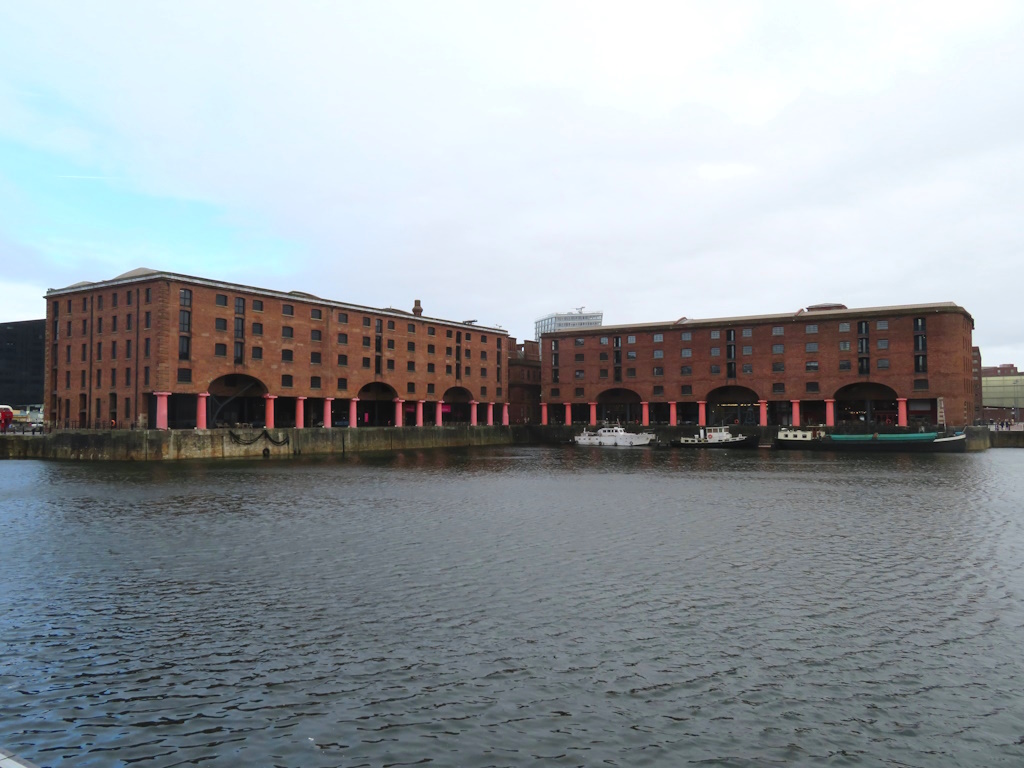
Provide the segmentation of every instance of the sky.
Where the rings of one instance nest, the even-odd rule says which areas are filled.
[[[0,6],[0,322],[44,317],[44,291],[145,267],[407,311],[420,298],[427,316],[503,327],[518,339],[533,338],[533,320],[555,311],[603,310],[606,324],[787,312],[826,301],[854,307],[953,301],[971,312],[984,364],[1024,363],[1019,274],[1024,258],[1024,2],[879,1],[535,2],[362,1],[282,2],[117,0],[92,3],[35,1]]]

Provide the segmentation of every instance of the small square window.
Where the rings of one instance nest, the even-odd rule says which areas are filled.
[[[343,377],[337,378],[337,390],[347,390],[347,378]]]
[[[282,314],[286,316],[294,316],[294,306],[290,304],[282,304]]]
[[[312,329],[311,332],[311,341],[322,341],[322,331],[318,329]]]
[[[281,352],[281,357],[282,361],[287,362],[293,362],[293,350],[289,349],[283,349]]]
[[[818,352],[818,342],[806,342],[805,345],[805,352]]]
[[[347,355],[345,354],[339,354],[337,357],[337,366],[347,366],[348,362]]]
[[[772,329],[772,336],[784,336],[784,327],[780,326],[774,326]]]
[[[661,385],[655,385],[653,388],[653,394],[656,396],[662,396],[664,393],[664,387]]]
[[[818,324],[809,324],[805,326],[805,330],[806,334],[818,334]]]
[[[251,347],[251,359],[256,360],[262,360],[263,356],[263,351],[262,347]]]
[[[220,357],[226,357],[226,344],[220,343],[215,344],[215,356]]]
[[[819,369],[819,365],[817,361],[806,361],[805,366],[805,371],[810,372],[817,372]]]
[[[293,327],[287,326],[282,326],[282,338],[294,338],[294,331]]]
[[[680,376],[688,376],[692,375],[692,366],[686,365],[680,367]]]
[[[776,361],[772,363],[772,372],[785,372],[785,366],[784,362],[780,361]]]
[[[636,338],[634,335],[630,335],[628,336],[627,337],[627,344],[635,344],[636,342]]]
[[[712,364],[710,367],[710,375],[719,375],[721,372],[721,366],[717,364]]]
[[[688,358],[692,357],[692,348],[683,348],[681,351],[681,357]]]
[[[847,371],[852,369],[852,365],[850,360],[839,360],[839,371]]]
[[[322,320],[323,314],[321,309],[317,308],[311,308],[311,319],[318,320]]]
[[[680,395],[692,395],[692,385],[684,385],[686,384],[680,386]]]
[[[337,333],[337,343],[347,345],[348,341],[348,337],[347,333]]]
[[[772,347],[772,354],[784,354],[784,344],[773,344]]]
[[[745,362],[742,366],[742,373],[747,374],[753,374],[753,365]]]
[[[850,322],[840,322],[838,325],[838,329],[840,333],[845,333],[850,331]]]
[[[888,330],[888,320],[878,320],[876,323],[876,330]]]
[[[653,342],[656,343],[662,343],[663,341],[663,334],[661,333],[655,333],[653,336]]]
[[[692,333],[688,331],[684,331],[686,332],[682,332],[680,337],[682,341],[692,341]]]
[[[218,331],[227,331],[227,318],[215,318],[215,329]]]
[[[310,383],[310,389],[321,389],[321,377],[317,376],[311,376]]]
[[[772,392],[776,394],[785,393],[785,383],[772,383]]]
[[[290,374],[283,374],[281,381],[282,387],[287,388],[293,387],[293,376]]]
[[[809,393],[816,393],[820,392],[819,382],[814,381],[810,381],[805,383],[805,391]]]
[[[260,311],[262,312],[264,308],[264,304],[262,300],[258,300],[254,299],[252,302],[252,307],[253,311]]]
[[[216,306],[220,306],[224,307],[228,306],[228,297],[223,294],[216,294],[215,301]]]
[[[878,359],[876,365],[877,365],[877,369],[881,370],[885,370],[889,369],[889,359]]]

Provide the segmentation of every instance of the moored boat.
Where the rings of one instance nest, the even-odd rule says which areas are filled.
[[[575,443],[579,445],[624,447],[634,447],[651,445],[658,438],[652,433],[630,433],[620,426],[601,427],[593,432],[584,429],[583,433],[575,437]]]
[[[671,447],[690,448],[751,448],[757,446],[758,440],[757,435],[732,435],[728,427],[719,426],[717,427],[700,427],[697,433],[690,437],[682,437],[671,441]]]
[[[853,434],[829,434],[823,430],[814,428],[801,429],[795,428],[786,428],[779,431],[775,444],[777,448],[790,449],[871,452],[934,452],[953,453],[966,451],[966,434],[962,432],[951,434],[937,432]]]

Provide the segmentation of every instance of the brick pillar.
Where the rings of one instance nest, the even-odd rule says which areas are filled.
[[[507,401],[502,404],[502,423],[505,427],[509,425],[509,405]]]
[[[274,422],[274,401],[276,400],[277,396],[266,394],[263,397],[265,401],[265,427],[269,429],[273,429],[275,425]]]
[[[196,429],[203,430],[207,429],[207,406],[209,394],[208,392],[198,393],[197,400]]]
[[[416,404],[416,427],[424,427],[424,400],[418,400]]]
[[[698,426],[707,426],[706,411],[706,401],[700,399],[698,402],[699,411],[698,416]]]
[[[355,397],[350,399],[349,408],[349,428],[356,428],[358,424],[358,413],[357,409],[359,398]]]
[[[597,422],[597,402],[589,402],[589,426],[596,426]]]
[[[541,401],[541,425],[548,426],[548,420],[547,403]]]
[[[673,400],[670,404],[670,415],[669,422],[670,426],[677,426],[678,421],[677,414],[677,403]]]
[[[645,401],[641,401],[642,413],[642,422],[641,422],[643,426],[649,426],[649,402]]]
[[[168,398],[171,393],[167,392],[155,392],[153,393],[157,400],[156,405],[156,429],[163,430],[168,429]]]
[[[826,409],[826,426],[831,427],[835,426],[835,399],[825,399]]]
[[[324,397],[324,404],[323,427],[327,429],[332,428],[332,406],[334,398],[332,397]]]
[[[791,425],[794,427],[800,427],[800,400],[792,400],[791,403],[792,407],[791,420]]]
[[[306,399],[306,396],[298,396],[296,399],[296,428],[304,428],[305,415],[304,414],[304,407]]]
[[[898,426],[904,427],[908,426],[907,398],[897,398],[898,410]]]
[[[762,428],[768,426],[767,406],[768,402],[767,400],[758,400],[760,413],[759,416],[759,424]]]

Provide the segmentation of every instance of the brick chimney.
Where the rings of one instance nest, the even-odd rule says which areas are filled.
[[[423,315],[423,311],[420,300],[416,299],[414,302],[414,306],[412,310],[413,314],[418,317]]]

